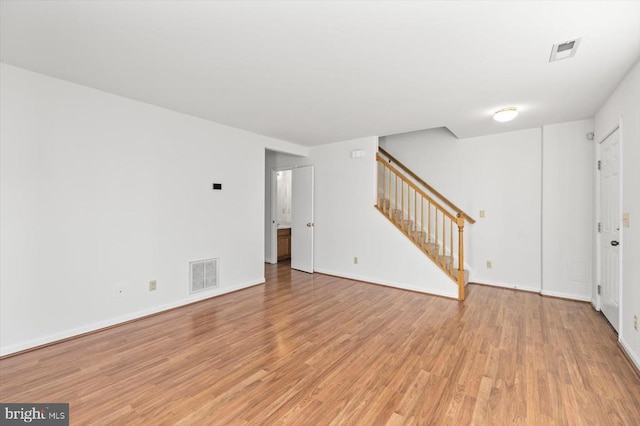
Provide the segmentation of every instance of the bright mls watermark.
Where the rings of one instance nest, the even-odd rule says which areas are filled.
[[[0,403],[0,425],[23,425],[27,424],[45,426],[69,426],[69,403]]]

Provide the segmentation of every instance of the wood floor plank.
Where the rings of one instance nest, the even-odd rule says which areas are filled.
[[[171,424],[375,425],[424,424],[480,425],[519,424],[544,425],[613,424],[640,425],[640,380],[617,345],[615,334],[601,315],[588,304],[486,286],[470,285],[466,302],[458,301],[317,274],[308,274],[291,270],[288,263],[265,266],[266,284],[235,292],[79,338],[0,360],[0,401],[5,402],[69,402],[71,424]]]

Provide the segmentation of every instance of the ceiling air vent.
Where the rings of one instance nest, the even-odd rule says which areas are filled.
[[[550,57],[549,62],[552,62],[573,57],[575,55],[581,40],[581,38],[577,38],[575,39],[556,44],[553,45]]]

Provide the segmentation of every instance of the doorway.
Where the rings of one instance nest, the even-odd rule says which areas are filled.
[[[601,311],[615,330],[619,332],[620,314],[620,303],[621,288],[620,283],[621,257],[620,206],[621,202],[620,193],[620,157],[621,153],[620,144],[620,132],[618,128],[601,142],[598,147],[599,157],[599,188],[598,207],[600,220],[598,226],[599,233],[598,244],[598,255],[600,267],[599,279],[600,283],[599,290]]]
[[[291,258],[291,212],[292,190],[292,170],[283,170],[281,171],[273,171],[276,175],[275,208],[275,216],[277,240],[276,249],[276,261],[279,262]]]
[[[309,166],[296,167],[272,168],[271,173],[269,190],[271,203],[267,207],[267,223],[270,228],[270,232],[266,232],[271,255],[267,257],[267,263],[276,263],[280,260],[291,258],[291,268],[306,272],[313,273],[314,263],[314,166]]]

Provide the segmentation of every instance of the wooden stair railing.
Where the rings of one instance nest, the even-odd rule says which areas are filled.
[[[473,224],[477,221],[466,213],[438,191],[427,183],[410,169],[381,147],[379,147],[379,152],[384,155],[387,159],[386,161],[394,163],[409,176],[431,193],[437,198],[441,200],[443,204],[447,206],[452,210],[456,212],[456,215],[460,215],[466,219],[469,223]]]
[[[376,208],[410,239],[415,245],[442,269],[458,285],[458,300],[465,300],[465,286],[468,279],[468,273],[464,268],[464,222],[476,223],[473,219],[381,148],[379,148],[384,157],[379,152],[376,157],[378,165],[378,194]],[[420,188],[418,184],[423,185],[427,190]],[[389,162],[394,161],[398,167]],[[428,191],[434,194],[429,196]]]

